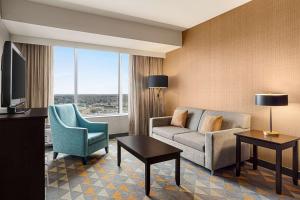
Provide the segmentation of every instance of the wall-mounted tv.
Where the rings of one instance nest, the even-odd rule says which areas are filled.
[[[1,105],[3,107],[14,108],[21,104],[25,102],[26,78],[26,61],[17,47],[10,41],[6,41],[4,45],[3,53],[2,58],[2,67],[1,65],[2,72]]]

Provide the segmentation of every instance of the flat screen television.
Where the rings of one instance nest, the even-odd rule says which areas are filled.
[[[1,106],[10,108],[14,108],[21,104],[25,102],[26,78],[26,61],[17,47],[10,41],[6,41],[4,45],[3,53],[2,58],[2,63],[1,67],[2,71],[1,98]]]

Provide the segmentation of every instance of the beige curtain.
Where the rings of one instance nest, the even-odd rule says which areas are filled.
[[[158,116],[163,114],[163,101],[164,97],[162,92],[159,99],[157,97],[157,89],[148,89],[147,85],[148,75],[161,75],[163,72],[163,59],[159,58],[140,56],[132,56],[132,63],[129,72],[130,76],[129,93],[129,135],[148,135],[149,129],[149,118]]]
[[[52,82],[53,78],[52,55],[52,47],[50,46],[39,45],[19,43],[17,45],[25,58],[26,58],[26,72],[27,76],[26,106],[30,108],[49,107],[47,106],[53,103],[53,99]]]

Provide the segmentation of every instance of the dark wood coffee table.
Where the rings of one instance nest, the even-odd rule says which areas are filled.
[[[150,168],[151,164],[162,162],[173,159],[175,159],[175,179],[178,186],[180,185],[180,154],[182,150],[172,146],[150,137],[146,136],[128,136],[122,137],[117,138],[117,153],[118,167],[121,163],[121,146],[140,160],[145,164],[145,191],[146,195],[149,195],[150,189]]]
[[[288,148],[293,148],[293,170],[291,174],[293,178],[294,185],[298,185],[298,143],[299,137],[290,136],[288,135],[280,134],[276,136],[264,136],[263,131],[255,130],[240,133],[236,133],[236,176],[240,176],[241,149],[241,142],[247,143],[253,145],[253,169],[257,169],[258,159],[257,146],[260,146],[266,148],[272,149],[276,151],[276,164],[271,166],[276,172],[276,192],[281,195],[282,187],[282,151]]]

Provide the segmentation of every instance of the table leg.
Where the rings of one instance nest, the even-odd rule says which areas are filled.
[[[149,196],[150,190],[150,165],[149,163],[145,163],[145,193],[148,197]]]
[[[236,136],[236,176],[240,176],[240,169],[241,153],[241,144],[240,137],[238,136]]]
[[[257,168],[258,155],[257,150],[257,146],[253,144],[253,170],[256,170]]]
[[[276,147],[276,168],[275,166],[276,170],[276,192],[277,194],[281,194],[282,188],[282,151],[281,147],[277,146],[279,147]]]
[[[180,155],[176,158],[175,163],[175,178],[177,186],[180,186]]]
[[[298,141],[296,141],[294,146],[293,147],[293,181],[294,185],[298,185]]]
[[[119,167],[121,163],[121,147],[118,141],[117,143],[117,162]]]

